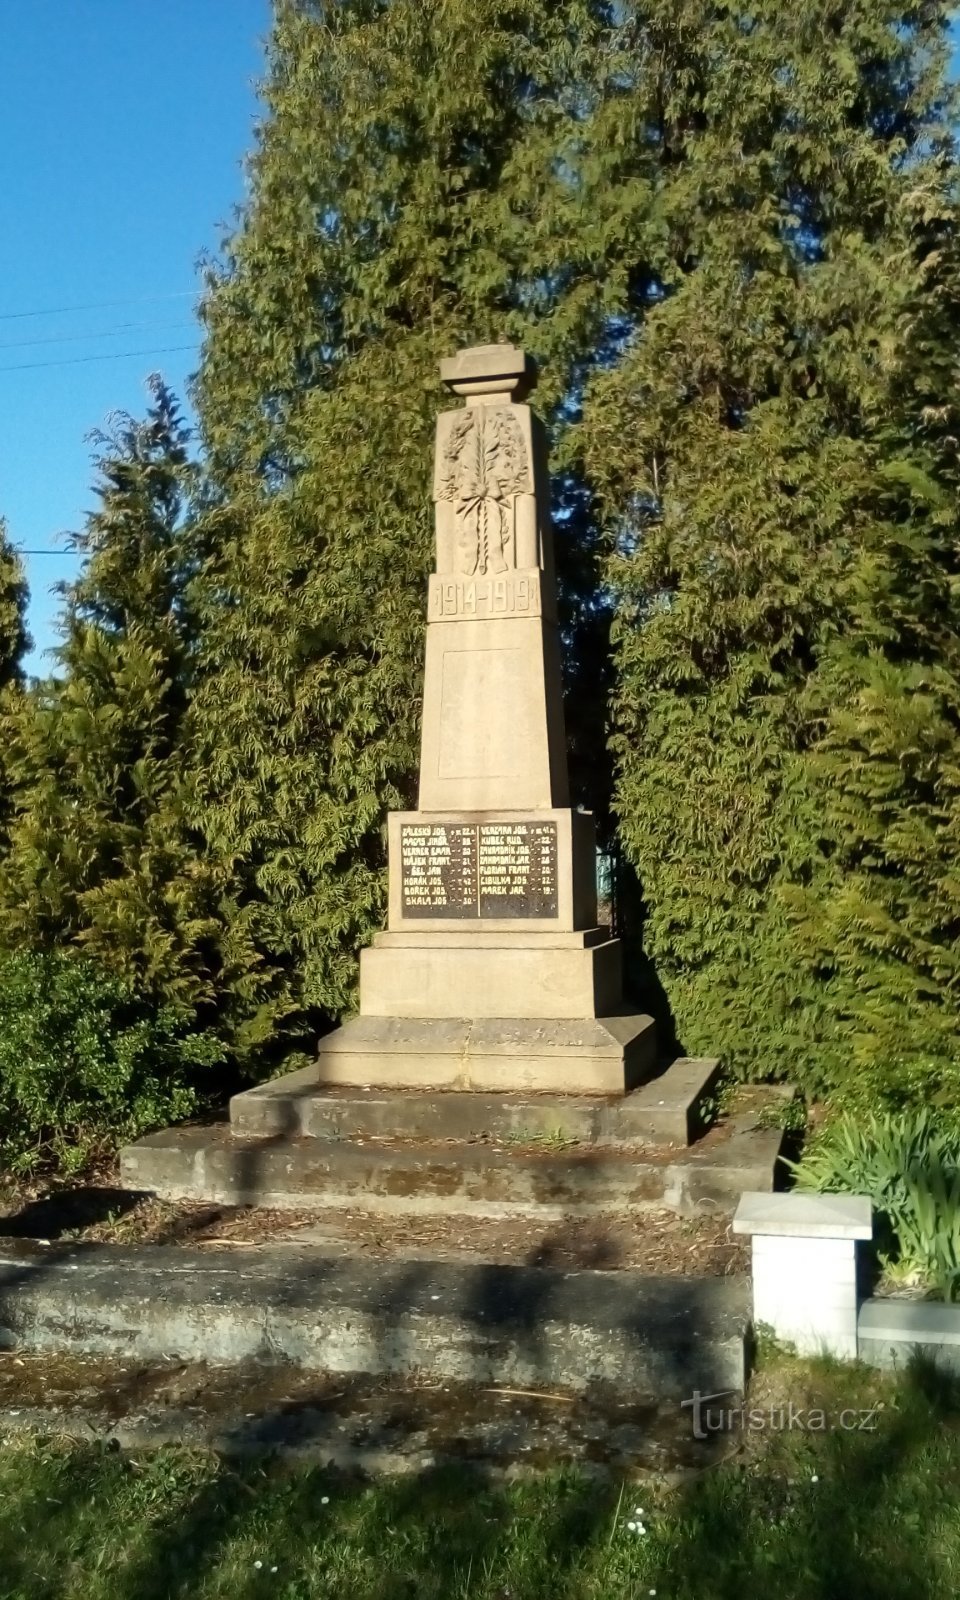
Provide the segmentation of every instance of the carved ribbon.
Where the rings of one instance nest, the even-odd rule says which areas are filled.
[[[533,492],[524,436],[510,407],[469,407],[457,414],[444,445],[439,497],[454,502],[457,525],[460,570],[467,575],[505,572],[511,564],[507,557],[512,529],[512,500],[517,494]]]

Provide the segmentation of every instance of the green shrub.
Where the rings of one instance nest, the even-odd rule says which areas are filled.
[[[798,1187],[821,1192],[854,1192],[869,1196],[892,1245],[898,1270],[923,1275],[948,1299],[956,1298],[960,1284],[960,1125],[938,1118],[925,1107],[920,1113],[841,1118],[824,1129],[798,1163],[791,1163]]]
[[[210,1034],[193,1031],[172,1008],[157,1008],[138,996],[129,982],[104,972],[90,960],[59,954],[20,953],[0,956],[0,1164],[20,1174],[42,1169],[76,1172],[98,1154],[157,1125],[188,1115],[198,1103],[198,1086],[205,1072],[223,1059],[223,1046]]]

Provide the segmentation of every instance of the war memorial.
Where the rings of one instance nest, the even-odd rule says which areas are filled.
[[[438,414],[434,467],[435,569],[427,580],[421,766],[417,810],[388,816],[388,924],[360,954],[359,1010],[321,1040],[311,1064],[236,1095],[221,1121],[154,1132],[120,1154],[124,1190],[209,1214],[231,1207],[263,1220],[264,1239],[213,1252],[178,1234],[176,1243],[84,1245],[78,1260],[26,1253],[0,1263],[0,1320],[7,1338],[41,1348],[219,1364],[281,1364],[306,1373],[464,1384],[502,1384],[675,1401],[694,1390],[743,1388],[751,1315],[748,1277],[689,1273],[677,1233],[665,1271],[637,1270],[650,1219],[715,1217],[724,1231],[744,1191],[758,1197],[773,1189],[783,1133],[747,1105],[716,1118],[717,1060],[664,1057],[652,1018],[624,995],[620,942],[599,922],[593,818],[570,804],[544,432],[527,402],[536,371],[524,352],[506,343],[464,350],[441,363],[442,383],[462,403]],[[298,1224],[288,1236],[267,1221],[289,1212]],[[320,1436],[342,1425],[320,1407]]]

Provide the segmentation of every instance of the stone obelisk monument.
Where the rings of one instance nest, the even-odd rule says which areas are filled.
[[[360,956],[360,1013],[320,1043],[320,1083],[620,1094],[651,1074],[655,1045],[652,1021],[623,1007],[619,942],[598,926],[593,818],[569,805],[546,453],[541,426],[524,399],[535,383],[533,363],[513,345],[499,344],[466,350],[440,364],[443,382],[464,404],[438,416],[433,493],[436,509],[436,572],[429,577],[419,810],[389,816],[389,925]]]

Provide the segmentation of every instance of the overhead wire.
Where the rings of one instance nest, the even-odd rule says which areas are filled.
[[[128,305],[143,304],[172,299],[195,297],[200,293],[197,289],[109,301],[15,312],[0,312],[0,321],[14,320],[103,309],[113,309]]]
[[[0,373],[29,370],[104,361],[124,359],[131,357],[148,356],[196,350],[198,345],[196,342],[179,346],[122,352],[114,352],[48,361],[31,362],[0,366]]]
[[[193,322],[170,324],[156,324],[148,322],[132,322],[121,324],[114,328],[67,334],[47,335],[36,338],[0,342],[0,350],[13,349],[62,342],[80,342],[87,339],[92,340],[113,337],[132,331],[170,331],[195,326]]]

